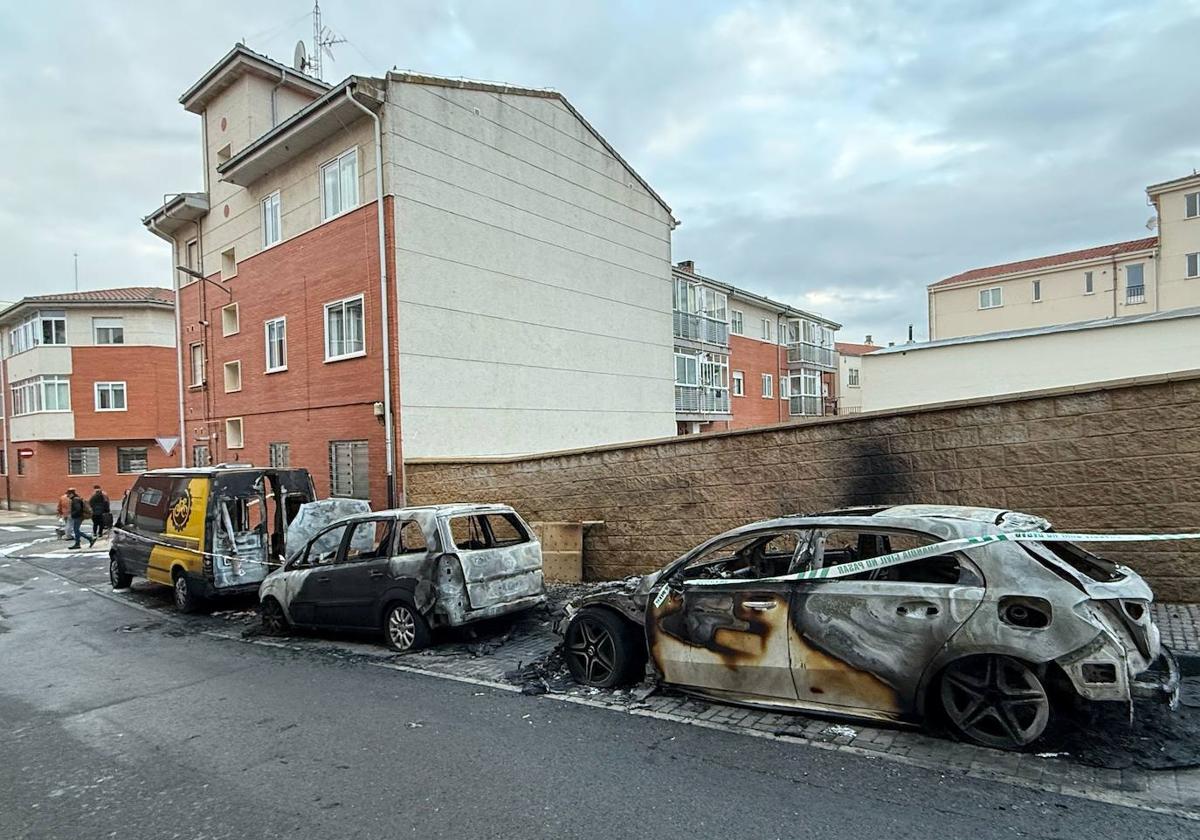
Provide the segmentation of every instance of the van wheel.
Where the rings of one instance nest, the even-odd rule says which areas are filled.
[[[391,605],[386,612],[383,626],[385,639],[389,646],[400,652],[407,652],[421,649],[429,644],[430,634],[428,625],[412,603],[407,601],[399,601]]]
[[[128,589],[131,585],[133,576],[125,572],[116,554],[110,556],[109,573],[111,587],[115,590]]]
[[[181,572],[176,575],[174,583],[174,602],[177,609],[184,613],[193,613],[199,610],[202,604],[201,600],[194,592],[186,574]]]

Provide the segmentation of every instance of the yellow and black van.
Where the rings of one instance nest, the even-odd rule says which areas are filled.
[[[239,465],[205,468],[152,470],[142,474],[126,495],[114,524],[109,568],[111,585],[116,589],[128,588],[134,576],[173,587],[176,607],[185,612],[195,611],[207,599],[222,595],[255,592],[263,578],[282,563],[288,526],[303,504],[315,500],[315,490],[307,469],[268,469]]]

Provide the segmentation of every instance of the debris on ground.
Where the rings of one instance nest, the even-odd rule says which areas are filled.
[[[858,736],[858,731],[851,727],[844,725],[835,724],[828,727],[824,730],[824,734],[832,738],[840,737],[855,738]]]
[[[562,656],[561,645],[557,645],[550,653],[543,657],[505,672],[504,677],[510,683],[521,686],[522,694],[532,696],[550,693],[565,693],[576,685],[570,675]]]

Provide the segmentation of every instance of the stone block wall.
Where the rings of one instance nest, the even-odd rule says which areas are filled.
[[[850,505],[920,503],[975,505],[1028,511],[1048,517],[1059,530],[1163,532],[1200,529],[1200,371],[1154,378],[869,414],[820,419],[777,426],[504,459],[418,460],[407,465],[408,499],[413,504],[459,501],[507,502],[531,521],[601,521],[585,530],[585,578],[608,579],[655,569],[704,539],[747,521]],[[1159,600],[1200,601],[1200,543],[1118,544],[1096,550],[1147,575]]]

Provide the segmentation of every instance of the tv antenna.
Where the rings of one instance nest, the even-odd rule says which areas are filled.
[[[307,54],[302,40],[298,42],[294,54],[294,68],[318,79],[322,79],[322,52],[332,60],[333,56],[332,47],[337,44],[346,43],[346,39],[339,37],[330,29],[322,25],[319,0],[315,0],[312,14],[313,20],[313,33],[311,55]]]

